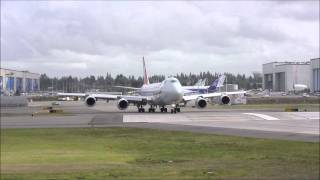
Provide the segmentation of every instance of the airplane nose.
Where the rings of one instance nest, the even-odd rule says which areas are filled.
[[[179,85],[175,85],[174,88],[175,93],[179,100],[181,100],[183,96],[183,91],[180,84],[180,87]]]
[[[179,103],[181,100],[182,102],[183,94],[183,90],[179,81],[175,79],[171,79],[173,80],[169,80],[165,83],[164,84],[163,91],[165,96],[164,98],[168,104],[172,104]]]
[[[181,87],[178,87],[177,86],[176,91],[179,95],[183,96],[183,91]]]

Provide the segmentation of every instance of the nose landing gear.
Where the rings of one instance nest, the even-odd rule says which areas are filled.
[[[172,105],[171,113],[174,114],[172,113],[177,114],[175,113],[180,112],[180,108],[179,105],[174,105],[176,104]]]
[[[178,112],[180,112],[180,108],[175,108],[171,109],[171,111],[172,115],[173,113],[176,114]]]

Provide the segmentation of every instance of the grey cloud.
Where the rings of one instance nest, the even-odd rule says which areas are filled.
[[[246,19],[242,19],[240,23],[239,32],[239,34],[241,37],[253,39],[263,39],[269,41],[281,43],[281,41],[285,41],[285,40],[289,39],[289,36],[275,25],[272,20],[268,19],[264,19],[262,22],[261,19],[253,18],[249,19],[251,20]]]
[[[319,1],[314,0],[316,1],[304,1],[306,2],[300,1],[295,2],[287,1],[280,1],[273,6],[274,10],[274,15],[277,17],[283,17],[304,21],[314,21],[319,22]]]
[[[129,2],[86,2],[58,1],[48,2],[43,1],[39,2],[1,2],[1,65],[10,68],[26,69],[51,75],[73,74],[79,76],[94,74],[117,73],[141,75],[140,58],[145,55],[152,73],[161,73],[174,74],[179,72],[224,71],[247,73],[261,68],[261,63],[280,57],[292,58],[299,57],[311,58],[319,56],[319,42],[314,39],[319,39],[318,30],[311,29],[318,24],[311,19],[317,19],[315,12],[319,13],[319,8],[314,8],[309,16],[310,6],[318,3],[302,2],[283,3],[273,2],[244,2],[240,3],[222,2],[145,2],[141,1]],[[298,49],[292,53],[287,51],[293,48]],[[299,26],[299,31],[293,29]]]

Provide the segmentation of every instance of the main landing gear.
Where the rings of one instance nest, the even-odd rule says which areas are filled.
[[[147,110],[150,112],[155,112],[155,108],[152,106]]]
[[[160,109],[161,112],[167,112],[167,107],[166,109],[163,105]]]
[[[143,112],[141,113],[145,112],[145,110],[142,105],[138,105],[137,108],[138,106],[138,112]],[[148,112],[155,112],[155,109],[152,105],[148,110]]]
[[[145,110],[142,105],[138,105],[137,108],[138,106],[138,112],[145,112]]]
[[[180,112],[180,107],[176,105],[175,104],[173,108],[172,106],[171,113],[173,114],[174,112],[174,114],[178,112]],[[138,112],[140,113],[144,113],[145,111],[145,110],[142,105],[138,105],[137,108],[138,106]],[[168,111],[168,109],[164,106],[163,105],[160,109],[161,112],[163,113],[167,113]],[[153,112],[154,113],[156,109],[156,106],[150,106],[150,108],[148,110],[149,113]]]

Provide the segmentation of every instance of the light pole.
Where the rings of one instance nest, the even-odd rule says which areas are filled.
[[[52,90],[52,94],[51,94],[53,97],[53,79],[52,77],[51,83],[52,87],[51,85],[52,89],[50,90]]]

